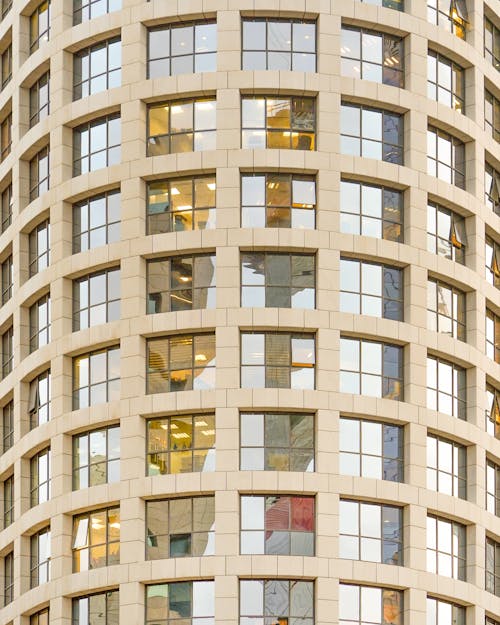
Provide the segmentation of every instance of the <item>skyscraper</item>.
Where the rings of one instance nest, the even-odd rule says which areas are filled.
[[[0,358],[0,625],[498,625],[500,619],[500,6],[497,0],[178,0],[2,0],[0,30]]]

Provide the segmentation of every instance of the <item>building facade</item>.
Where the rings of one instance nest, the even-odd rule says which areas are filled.
[[[0,1],[0,378],[0,623],[7,625],[334,625],[499,625],[500,613],[500,7],[498,0],[50,0]]]

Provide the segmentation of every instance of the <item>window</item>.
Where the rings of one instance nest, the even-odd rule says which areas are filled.
[[[81,252],[120,240],[121,197],[120,190],[112,190],[86,199],[73,205],[73,253]]]
[[[314,415],[299,413],[240,413],[240,470],[304,471],[315,471],[314,452],[315,445],[314,422]]]
[[[113,268],[103,271],[89,274],[73,281],[73,330],[76,331],[120,319],[120,268]]]
[[[211,308],[215,308],[215,300],[216,256],[212,255],[200,255],[176,256],[151,260],[147,261],[147,314],[163,312]]]
[[[500,216],[500,173],[487,162],[485,164],[485,205],[496,214]]]
[[[283,149],[316,150],[316,125],[315,98],[309,97],[252,96],[243,96],[242,101],[242,149]]]
[[[452,211],[432,202],[428,202],[427,209],[427,247],[428,251],[439,255],[461,264],[465,264],[465,251],[466,245],[465,222],[464,218]]]
[[[48,267],[50,260],[50,221],[47,219],[34,228],[29,234],[29,276],[31,277],[37,273]]]
[[[488,383],[486,386],[486,399],[487,409],[485,410],[486,424],[486,430],[488,433],[496,438],[500,439],[500,392]]]
[[[14,520],[14,474],[5,479],[3,483],[3,529],[9,526]]]
[[[395,10],[404,11],[404,0],[359,0],[362,2],[373,5],[378,6],[394,9]]]
[[[403,523],[403,513],[400,507],[353,501],[341,499],[339,503],[339,557],[348,559],[375,562],[401,566],[403,562],[403,539],[402,535]]]
[[[466,0],[427,0],[427,13],[429,22],[438,25],[462,39],[466,39],[466,29],[468,20],[468,16],[466,4]]]
[[[119,399],[120,395],[120,346],[113,346],[81,355],[73,358],[73,409],[78,409],[102,403]]]
[[[466,499],[467,452],[465,446],[450,440],[431,434],[427,436],[427,488],[435,491],[444,493],[459,498]]]
[[[31,552],[30,575],[30,579],[31,589],[50,580],[51,536],[50,527],[46,527],[31,536]]]
[[[437,357],[427,356],[427,408],[431,410],[436,410],[461,419],[466,419],[466,373],[465,369],[449,361]]]
[[[72,625],[91,625],[95,622],[94,615],[98,615],[104,625],[115,625],[119,623],[119,590],[112,590],[101,593],[75,598],[72,601]]]
[[[1,212],[1,226],[0,230],[2,234],[11,224],[12,218],[13,195],[12,197],[12,184],[10,183],[3,191],[0,198],[1,206],[0,208]]]
[[[465,144],[461,141],[449,134],[435,127],[429,126],[427,134],[427,173],[432,176],[461,188],[465,190]]]
[[[86,571],[119,563],[120,559],[120,511],[119,507],[91,511],[73,518],[73,539],[72,543],[73,561],[73,572]]]
[[[29,164],[30,170],[30,181],[29,198],[31,202],[49,189],[49,148],[47,146],[41,150],[31,159]]]
[[[9,113],[0,124],[0,161],[2,161],[9,155],[11,151],[12,141],[12,113]]]
[[[404,473],[404,432],[402,427],[386,423],[381,423],[365,420],[341,417],[340,421],[339,444],[339,474],[375,478],[398,482],[402,482]]]
[[[13,258],[10,254],[6,259],[6,260],[2,262],[0,267],[1,271],[2,289],[2,305],[6,303],[10,299],[12,295],[13,277]]]
[[[49,421],[50,417],[51,378],[50,369],[40,374],[30,382],[28,410],[30,419],[30,430]]]
[[[214,98],[173,101],[152,105],[148,108],[148,123],[147,156],[153,156],[183,152],[195,152],[216,149],[216,102]]]
[[[12,6],[12,0],[1,0],[0,3],[0,7],[1,19],[5,18]]]
[[[498,70],[500,70],[500,31],[491,21],[485,18],[484,23],[484,57]]]
[[[484,122],[485,126],[485,131],[498,142],[500,142],[500,101],[487,90],[485,91],[484,114],[485,118]]]
[[[341,153],[346,155],[377,159],[388,162],[403,165],[404,158],[403,131],[403,116],[399,114],[344,102],[341,106],[340,130],[341,134]]]
[[[152,79],[157,77],[175,75],[186,73],[216,72],[217,33],[217,25],[212,20],[192,23],[168,24],[148,30],[148,78]]]
[[[1,53],[0,63],[1,71],[1,89],[4,89],[11,79],[12,75],[12,44],[9,44],[7,48]]]
[[[464,72],[463,68],[451,60],[435,51],[429,50],[428,54],[427,87],[427,97],[464,114],[465,112],[465,106],[464,102],[465,92]]]
[[[403,40],[399,37],[392,36],[381,32],[348,26],[342,26],[341,33],[341,75],[349,77],[363,79],[402,88],[404,87],[404,78],[403,67],[404,53]]]
[[[427,571],[433,573],[461,580],[466,580],[466,529],[464,525],[439,517],[432,515],[427,515]]]
[[[30,127],[32,127],[44,118],[48,116],[49,112],[49,95],[50,73],[46,72],[30,87]]]
[[[263,174],[242,174],[241,179],[241,227],[269,227],[303,228],[315,229],[316,185],[315,177],[291,174],[273,173]]]
[[[429,279],[427,283],[427,321],[428,329],[465,341],[466,335],[465,314],[466,304],[465,293],[436,279]]]
[[[259,252],[246,252],[241,254],[241,306],[246,307],[275,307],[315,309],[315,272],[315,254],[302,254]]]
[[[316,25],[314,21],[297,20],[293,19],[256,18],[254,19],[242,19],[242,70],[276,70],[312,72],[316,72]]]
[[[4,378],[12,371],[13,361],[13,326],[7,329],[5,333],[2,334],[2,377]]]
[[[38,50],[39,46],[48,41],[50,33],[50,0],[46,0],[40,4],[30,16],[30,54]]]
[[[30,620],[29,625],[49,625],[49,606],[38,611],[30,616]]]
[[[156,418],[147,421],[147,456],[146,475],[159,475],[192,472],[215,471],[215,415],[203,414],[171,417]]]
[[[118,10],[122,9],[122,0],[73,0],[73,8],[74,12],[73,17],[73,24],[76,25],[95,18],[102,15]],[[77,625],[82,625],[79,620]]]
[[[29,310],[30,324],[30,353],[41,347],[48,344],[51,339],[51,314],[50,293],[41,298],[31,306]]]
[[[200,334],[196,335],[178,335],[147,340],[148,358],[147,385],[147,393],[174,392],[178,391],[211,389],[215,388],[215,334]]]
[[[315,338],[314,334],[277,332],[241,332],[241,388],[280,388],[315,389]]]
[[[152,560],[166,558],[210,555],[214,555],[215,500],[213,496],[180,498],[146,502],[146,525],[147,529],[146,544],[146,560]]]
[[[495,286],[496,288],[500,288],[500,245],[490,237],[486,236],[485,247],[485,257],[486,261],[485,272],[485,276],[488,283]]]
[[[340,193],[340,227],[342,233],[370,236],[399,242],[403,242],[403,193],[394,189],[362,183],[357,181],[341,180]]]
[[[215,594],[213,581],[184,581],[150,585],[146,585],[146,625],[156,625],[160,622],[166,625],[174,625],[180,616],[184,625],[190,625],[198,623],[213,623],[215,618]]]
[[[340,392],[358,394],[375,397],[380,397],[399,401],[403,401],[403,348],[396,345],[372,341],[341,337],[340,342]]]
[[[73,99],[77,100],[81,98],[117,87],[121,86],[121,41],[119,36],[90,46],[74,54],[73,59]]]
[[[486,590],[500,597],[500,544],[491,538],[486,537],[486,581],[485,586]]]
[[[427,596],[427,625],[465,625],[466,621],[466,612],[465,608],[456,604]]]
[[[486,355],[497,363],[500,363],[500,317],[487,308],[486,313]]]
[[[396,590],[371,586],[363,586],[340,583],[339,588],[339,621],[355,625],[361,625],[367,623],[371,625],[384,625],[388,623],[403,624],[403,592]]]
[[[301,625],[314,625],[314,582],[302,580],[272,579],[246,579],[240,581],[240,625],[246,625],[265,622],[286,624],[287,623],[301,623]]]
[[[147,228],[148,234],[192,230],[201,230],[215,228],[216,205],[216,182],[215,175],[192,178],[185,178],[155,181],[148,184],[147,211]]]
[[[76,176],[120,163],[121,155],[121,137],[120,114],[113,114],[88,122],[79,126],[73,130],[73,175]]]
[[[361,261],[349,258],[340,258],[340,311],[349,313],[366,315],[402,321],[403,317],[403,271],[390,266]]]
[[[120,426],[112,426],[107,428],[98,429],[78,434],[73,436],[73,491],[95,485],[116,482],[120,480]]]
[[[50,469],[51,459],[50,448],[46,448],[31,458],[30,466],[31,468],[30,491],[31,495],[31,507],[47,501],[50,499],[51,489]]]
[[[11,400],[3,406],[2,411],[2,452],[4,453],[13,446],[14,440],[14,413],[13,400]]]
[[[499,625],[498,621],[496,621],[490,618],[486,617],[485,620],[485,625]]]
[[[241,542],[240,549],[241,554],[291,555],[306,556],[313,556],[315,552],[315,504],[314,497],[308,497],[273,495],[266,496],[241,496],[240,508],[241,528],[240,538]]]
[[[486,461],[486,510],[497,516],[500,516],[500,465],[487,458]]]
[[[4,556],[4,606],[5,606],[12,602],[14,598],[14,555],[13,550]]]

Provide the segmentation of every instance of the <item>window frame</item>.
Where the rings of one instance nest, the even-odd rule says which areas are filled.
[[[253,331],[240,331],[240,388],[287,388],[307,390],[314,390],[316,386],[316,352],[317,348],[316,333],[310,332],[257,331],[257,329]],[[272,355],[269,345],[272,337],[279,337],[288,338],[289,352],[288,363],[282,365],[283,353],[278,351],[278,358],[275,363],[268,361]],[[252,344],[256,345],[257,335],[262,336],[264,348],[261,361],[260,354],[253,352],[259,356],[259,362],[251,362],[251,353],[247,357],[245,353],[246,337],[251,337]],[[307,351],[311,347],[301,348],[299,342],[312,341],[312,351],[306,355],[304,361],[294,360],[294,349],[297,349],[297,358],[303,349]],[[280,381],[277,373],[285,374],[286,380],[281,380],[286,385],[276,384],[268,385],[268,380]],[[292,374],[306,371],[312,369],[312,376],[307,375],[301,382],[303,375],[296,376]],[[259,376],[264,376],[262,385],[259,380],[254,378],[255,373]],[[298,384],[294,382],[294,377],[298,378]],[[297,347],[294,347],[294,341],[298,341]]]
[[[380,31],[344,23],[341,27],[341,74],[344,77],[372,81],[379,84],[383,84],[400,88],[404,88],[405,80],[405,66],[404,38]],[[359,33],[358,54],[348,48],[350,55],[345,52],[346,41],[342,41],[343,36],[346,31]],[[369,58],[370,48],[377,47],[373,45],[376,37],[381,39],[380,48],[381,55],[376,60]],[[380,70],[380,80],[370,73],[374,73],[374,67]],[[365,35],[371,43],[366,46],[363,42]],[[369,72],[366,78],[364,73]]]
[[[12,43],[10,42],[0,55],[1,81],[1,91],[5,88],[10,81],[12,77]]]
[[[467,446],[450,439],[446,438],[440,435],[428,432],[427,435],[426,454],[427,460],[426,466],[427,480],[427,489],[430,490],[443,493],[460,499],[467,500]],[[447,467],[445,464],[451,461],[451,467]],[[449,488],[445,487],[447,482],[449,482]],[[445,450],[449,447],[449,452]],[[436,443],[430,443],[431,440]]]
[[[11,152],[12,142],[12,112],[9,112],[4,118],[0,124],[0,162],[3,162]]]
[[[310,151],[316,151],[318,135],[317,130],[317,105],[315,96],[265,95],[241,95],[241,149],[286,149]],[[264,101],[262,120],[254,125],[245,126],[245,103],[251,101]],[[285,110],[284,125],[278,127],[272,122],[280,119],[278,114],[269,117],[268,112],[270,107],[268,103],[275,101],[277,106],[289,104],[287,108],[277,108],[278,113]],[[281,144],[273,145],[270,139],[279,135],[289,138],[288,145]],[[300,104],[307,105],[311,109],[306,111],[306,115],[310,115],[310,119],[301,117]],[[257,137],[257,142],[250,140]],[[296,145],[293,144],[296,137]],[[286,111],[290,112],[288,117]]]
[[[265,308],[316,309],[316,253],[302,252],[270,251],[246,251],[240,250],[240,295],[241,307],[258,308]],[[288,259],[288,280],[284,279],[273,270],[272,259]],[[300,275],[301,259],[312,264]],[[252,270],[255,277],[245,283],[246,275]],[[294,304],[294,297],[299,301]]]
[[[15,583],[14,576],[14,553],[13,549],[3,557],[3,577],[4,585],[3,583],[4,597],[4,606],[10,604],[14,599],[14,587]]]
[[[72,569],[73,573],[88,571],[109,566],[115,565],[120,563],[120,525],[121,521],[120,512],[120,505],[94,509],[72,516],[72,533],[71,550],[73,567]],[[93,515],[104,515],[105,540],[97,543],[92,542],[92,530],[98,528],[94,528],[92,523]],[[94,566],[92,566],[90,553],[94,550],[100,553],[104,548],[104,563]],[[87,552],[87,561],[82,563],[82,555],[80,554]],[[84,523],[81,526],[83,529],[80,536],[80,521]],[[119,530],[114,533],[110,530]]]
[[[11,252],[8,257],[0,264],[1,280],[1,302],[2,306],[8,302],[12,298],[13,280],[13,256]]]
[[[14,522],[15,514],[15,485],[14,474],[13,472],[2,482],[3,498],[3,530],[9,526]]]
[[[427,131],[427,175],[464,190],[466,189],[466,175],[467,173],[465,152],[466,144],[455,136],[429,123]],[[443,146],[443,141],[447,143],[449,148],[449,154],[446,155],[449,162],[441,160],[439,145]],[[440,168],[444,168],[444,171],[449,172],[449,180],[446,176],[440,175]],[[430,148],[432,152],[430,155]]]
[[[492,459],[487,456],[486,459],[486,477],[485,500],[485,509],[496,516],[500,516],[500,465],[498,464]]]
[[[186,334],[166,335],[147,339],[146,390],[146,394],[199,390],[210,390],[215,388],[215,380],[216,370],[215,361],[216,353],[214,332],[197,332]],[[183,367],[172,368],[171,341],[177,342],[177,350],[189,344],[191,354],[189,361],[185,359]],[[151,378],[155,373],[159,374],[167,383],[166,387],[159,390],[153,390],[155,380]],[[172,389],[172,372],[177,372],[184,377],[184,383],[180,377],[179,382],[183,383],[185,387]],[[157,352],[152,352],[151,345],[165,341],[165,354]],[[213,357],[210,361],[201,351],[198,355],[198,350],[205,348],[212,349]],[[210,339],[209,344],[203,345],[203,340]],[[197,365],[196,362],[209,364]]]
[[[10,399],[7,403],[2,406],[2,453],[4,453],[13,446],[14,442],[14,406],[13,399]]]
[[[83,175],[119,164],[121,161],[121,117],[120,112],[108,114],[88,121],[79,125],[73,129],[73,177]],[[100,139],[93,138],[94,130],[100,134],[105,128],[106,139],[104,147],[95,148],[92,144]],[[104,156],[104,165],[97,161],[97,166],[93,165],[93,159],[100,157]],[[111,144],[112,137],[116,132],[119,143]],[[81,141],[84,136],[88,137],[86,141]]]
[[[30,458],[30,507],[32,508],[50,500],[51,496],[51,450],[49,445],[38,452]]]
[[[429,200],[427,203],[427,251],[446,258],[460,264],[465,265],[465,256],[467,245],[465,225],[465,218],[454,211],[443,206],[435,202]],[[440,234],[440,222],[445,218],[449,218],[450,224],[448,239],[444,239]],[[450,255],[444,254],[440,252],[446,244],[449,248]],[[430,232],[430,227],[434,228],[435,232]],[[440,215],[446,216],[440,218]]]
[[[29,121],[29,127],[31,128],[49,115],[50,111],[50,69],[41,75],[31,86],[29,90],[29,100],[30,104]],[[46,101],[41,97],[46,86]]]
[[[29,259],[29,276],[30,278],[49,266],[50,262],[50,219],[46,218],[31,230],[28,235]],[[44,247],[40,248],[40,242],[44,242]]]
[[[73,368],[73,377],[72,408],[75,410],[105,403],[119,399],[120,393],[120,371],[117,377],[111,378],[112,369],[116,364],[120,367],[120,345],[117,344],[83,353],[73,357],[72,370]],[[101,380],[96,381],[92,379],[92,366],[98,366],[93,359],[101,354],[105,354],[105,377]],[[87,383],[80,386],[76,386],[78,379],[75,373],[79,368],[81,363],[86,358],[88,362],[87,364],[88,378]],[[105,386],[105,398],[102,402],[97,396],[97,401],[92,401],[92,390],[103,385]],[[81,395],[86,389],[86,399],[85,403],[81,403]],[[117,363],[111,362],[109,360],[117,358]]]
[[[74,332],[119,320],[121,315],[121,266],[113,266],[102,270],[89,273],[74,279],[72,283],[73,307],[72,305],[73,327]],[[103,288],[96,287],[104,277],[104,283]],[[97,319],[93,319],[93,314],[98,314]],[[101,298],[94,302],[94,297]]]
[[[397,424],[341,415],[339,423],[339,474],[357,477],[375,477],[382,480],[400,483],[404,483],[405,456],[404,451],[404,427]],[[357,473],[343,471],[342,464],[343,456],[359,456]],[[357,425],[357,445],[349,430],[346,437],[351,448],[343,449],[343,438],[342,433],[343,427],[348,430],[347,423]],[[376,434],[373,430],[374,426],[381,429],[379,437],[381,454],[370,453],[366,446],[376,441]],[[393,437],[397,432],[397,440],[398,456],[390,455],[386,450],[389,442],[386,438],[392,433]],[[386,474],[386,462],[388,466],[394,465],[391,470],[396,479],[387,479]],[[374,459],[380,459],[379,474],[375,475]]]
[[[315,496],[292,495],[281,493],[276,495],[240,494],[240,555],[282,555],[289,556],[310,557],[316,555],[316,501]],[[310,518],[306,518],[309,512]],[[275,541],[273,545],[273,536]]]
[[[13,324],[5,330],[5,332],[1,335],[2,343],[2,379],[3,379],[12,372],[13,364],[14,353],[13,336]]]
[[[193,20],[177,22],[172,22],[147,28],[147,79],[153,79],[161,77],[172,76],[189,73],[215,72],[217,68],[217,23],[215,19],[205,19],[201,20]],[[179,29],[186,29],[192,27],[192,51],[181,54],[172,54],[172,31]],[[199,26],[214,26],[215,48],[196,52],[197,30]],[[151,36],[152,32],[168,32],[168,53],[161,57],[151,58],[151,51],[152,47]],[[182,58],[192,57],[192,69],[172,73],[172,63],[173,59]],[[213,56],[212,63],[214,64],[208,69],[201,65],[197,65],[198,57],[204,57],[209,56]],[[157,71],[152,72],[152,63],[156,63],[163,65],[168,63],[169,72]]]
[[[155,606],[151,607],[154,614],[154,618],[148,617],[149,597],[153,598],[162,597],[165,603],[164,610],[164,614],[169,615],[169,600],[171,596],[184,596],[189,595],[190,602],[189,609],[189,616],[185,616],[186,623],[195,623],[200,616],[203,622],[213,622],[215,617],[215,584],[214,580],[197,579],[193,580],[189,580],[182,581],[168,582],[153,584],[145,584],[145,621],[146,625],[157,625],[159,620],[167,625],[174,625],[175,619],[166,618],[157,619],[156,615],[158,608]],[[200,607],[195,607],[195,603],[198,596],[200,599]],[[207,597],[206,589],[210,591],[211,597]],[[185,610],[187,602],[182,603]],[[197,618],[193,619],[195,613]],[[179,593],[174,592],[178,589]]]
[[[315,414],[306,412],[240,411],[239,416],[239,426],[240,438],[239,443],[240,471],[274,470],[281,471],[291,471],[314,472],[316,461],[316,447]],[[276,427],[279,433],[288,432],[287,439],[281,437],[278,444],[277,438],[273,441],[273,421],[284,421],[289,420],[286,425]],[[304,430],[307,430],[305,436],[307,441],[310,437],[312,446],[301,444],[304,437]],[[255,462],[254,457],[259,451],[261,455],[259,461]],[[306,425],[302,428],[298,427],[301,421]],[[299,420],[294,427],[294,421]],[[261,423],[252,423],[259,420]],[[296,455],[294,461],[294,450]]]
[[[73,458],[72,467],[72,490],[75,491],[101,484],[111,484],[120,480],[120,449],[118,451],[118,455],[112,453],[110,445],[117,442],[121,449],[120,429],[120,424],[115,424],[104,427],[100,427],[75,434],[72,437],[72,454]],[[104,455],[93,455],[100,460],[92,462],[93,454],[91,446],[93,435],[105,435],[104,445],[106,450]],[[92,480],[92,468],[103,464],[103,480]],[[79,443],[86,438],[86,451],[79,453]],[[117,441],[110,441],[110,433],[112,430],[117,437]],[[87,464],[80,462],[81,455],[87,459]],[[114,471],[114,476],[110,471],[110,467],[117,467]],[[82,475],[85,475],[86,483],[82,483]]]
[[[72,205],[72,241],[73,245],[72,250],[74,254],[78,253],[106,245],[120,240],[121,222],[121,189],[117,188],[98,194],[90,196]],[[95,223],[96,216],[95,209],[96,204],[104,201],[104,222]],[[92,245],[93,235],[98,236],[101,231],[104,232],[104,242],[96,245]],[[113,216],[114,211],[120,213]],[[78,222],[81,228],[78,231]],[[80,210],[80,216],[77,215]]]
[[[73,102],[94,94],[109,90],[121,86],[121,37],[120,35],[99,41],[79,50],[73,54]],[[99,60],[101,50],[105,50],[105,66],[103,70],[100,65],[100,61],[96,60],[96,56]],[[113,59],[111,57],[115,55],[115,44],[118,44],[116,54],[119,59],[119,66],[110,65]],[[86,76],[83,76],[83,71],[79,70],[78,63],[82,67],[86,67]],[[93,67],[94,63],[98,65],[99,72],[93,74]],[[97,83],[97,88],[92,88],[93,83]],[[101,78],[104,78],[104,84],[100,84]],[[77,77],[82,78],[77,81]]]
[[[118,622],[119,614],[119,589],[110,589],[103,592],[77,596],[72,599],[72,625],[92,625],[88,618],[88,616],[92,609],[90,605],[92,599],[102,597],[105,605],[104,617],[106,621],[110,625]],[[87,615],[86,620],[80,620],[80,611],[79,606],[80,602],[86,602],[86,607],[81,610],[83,618]],[[113,605],[110,606],[111,602],[113,598]],[[113,615],[112,610],[117,610]]]
[[[49,367],[32,379],[29,383],[28,413],[30,420],[30,430],[50,421],[51,397],[51,371]],[[41,389],[45,389],[42,394]]]
[[[32,158],[29,163],[30,175],[29,200],[31,202],[50,189],[50,150],[48,145],[37,152]],[[44,176],[44,170],[46,171]]]
[[[73,1],[73,24],[74,26],[96,18],[101,15],[116,11],[121,9],[122,4],[121,0],[80,0],[79,4],[81,4],[80,8],[75,8],[75,0]],[[98,11],[101,5],[105,5],[105,11],[96,15],[92,15],[93,8],[97,5]],[[84,18],[84,12],[88,16]],[[80,19],[78,19],[78,14],[80,14]]]
[[[446,335],[466,343],[467,324],[466,326],[466,293],[450,284],[432,276],[428,276],[427,283],[427,327],[431,331]],[[446,303],[446,296],[451,304],[451,310],[448,310]],[[448,323],[452,332],[445,331]]]
[[[1,227],[0,229],[1,233],[5,232],[11,224],[12,220],[13,198],[12,187],[11,181],[3,190],[1,193]]]
[[[465,115],[465,69],[448,57],[433,49],[429,49],[427,55],[427,96],[428,98]],[[444,67],[449,68],[450,75],[449,80],[449,87],[446,86],[447,80],[444,81],[440,80],[440,68]],[[443,101],[439,95],[444,92],[449,96],[449,102]],[[430,61],[431,57],[435,59],[434,64]]]
[[[404,401],[404,385],[405,381],[404,372],[404,346],[399,345],[382,341],[378,341],[350,336],[340,335],[340,368],[339,389],[341,393],[349,393],[398,401]],[[342,369],[342,341],[356,342],[358,345],[358,354],[357,359],[359,363],[359,369]],[[380,365],[376,364],[381,373],[373,373],[373,364],[365,369],[363,354],[363,344],[380,345],[381,360]],[[386,361],[384,357],[387,349],[393,349],[397,348],[398,360],[398,369],[399,377],[394,377],[385,373],[387,369],[391,367],[390,360]],[[380,379],[380,388],[381,394],[368,394],[363,392],[363,381],[368,382],[375,377]],[[344,373],[349,374],[349,379],[354,374],[358,376],[357,386],[359,390],[356,394],[349,390],[342,390],[346,387],[342,379]],[[369,353],[365,353],[368,359]]]
[[[376,562],[393,566],[404,566],[403,515],[403,507],[390,505],[371,501],[357,500],[341,497],[339,501],[339,541],[338,554],[339,558],[359,561]],[[351,507],[351,515],[356,509],[357,527],[343,521],[341,516]],[[373,526],[377,515],[375,508],[379,510],[380,525],[378,534],[376,537]],[[385,558],[385,551],[387,547],[396,549],[391,558]],[[374,545],[378,546],[378,559],[375,559]],[[393,531],[392,535],[386,536],[386,531],[389,527]],[[357,552],[357,558],[350,554],[354,548]],[[393,515],[397,516],[397,523],[390,520]],[[362,557],[364,548],[368,550],[366,553],[367,557]]]
[[[431,354],[427,354],[427,380],[426,384],[427,394],[427,400],[426,404],[428,409],[437,411],[462,420],[466,420],[467,400],[466,384],[467,370],[459,365],[453,362]],[[450,392],[445,392],[440,386],[440,375],[439,371],[440,365],[452,368],[451,369],[452,384]],[[441,395],[451,398],[451,413],[440,409],[440,402],[439,400]],[[435,371],[436,387],[429,387],[429,381],[431,381],[429,369],[429,361],[435,361]],[[435,401],[429,402],[431,391],[435,396]],[[461,386],[460,377],[463,378],[463,386]],[[463,392],[461,396],[459,395],[461,388]]]
[[[484,172],[485,180],[485,205],[495,214],[500,216],[500,173],[489,163],[485,160],[485,168]]]
[[[500,440],[500,390],[499,390],[487,382],[485,391],[486,393],[486,402],[488,406],[485,411],[485,428],[487,433]]]
[[[491,237],[486,234],[485,241],[485,253],[486,263],[485,267],[486,275],[485,275],[487,282],[498,289],[500,288],[500,243],[498,243]],[[491,257],[491,259],[488,265],[488,258]]]
[[[50,611],[48,606],[30,615],[29,625],[49,625]]]
[[[466,611],[465,607],[456,603],[443,600],[433,596],[427,595],[426,602],[426,616],[428,625],[466,625]],[[434,606],[430,615],[429,605],[434,605]],[[449,621],[445,622],[443,617],[448,618],[449,616]],[[442,613],[446,610],[446,614]]]
[[[485,590],[497,596],[500,596],[500,568],[499,564],[500,560],[500,543],[490,536],[486,535],[485,554]]]
[[[51,298],[49,292],[38,299],[29,309],[29,317],[30,321],[29,328],[30,331],[29,336],[30,354],[41,347],[50,343],[51,339]],[[44,306],[45,308],[45,320],[44,317]]]
[[[427,0],[427,21],[441,27],[455,35],[462,40],[466,40],[466,33],[468,25],[468,19],[467,8],[464,0],[450,0],[449,12],[442,11],[440,0]]]
[[[51,565],[51,530],[49,524],[30,536],[30,588],[32,589],[50,581]],[[42,536],[45,536],[47,552],[43,554],[40,540]],[[41,571],[45,572],[41,575]],[[45,555],[45,559],[42,558]]]
[[[500,316],[495,313],[487,304],[486,309],[486,325],[485,334],[486,348],[485,350],[486,356],[493,360],[495,363],[500,364]]]
[[[170,232],[211,229],[215,228],[216,218],[216,178],[215,174],[176,178],[170,178],[148,181],[147,186],[146,215],[146,231],[147,235]],[[182,195],[176,187],[185,184],[191,182],[190,209],[181,205],[177,207],[173,198],[177,195]],[[198,206],[198,196],[202,196],[202,192],[198,193],[198,186],[205,184],[211,192],[214,192],[212,204],[208,206]],[[151,197],[167,197],[167,202],[152,202]],[[208,213],[205,221],[198,219],[204,213]],[[190,228],[184,228],[183,221],[191,224]],[[154,193],[155,188],[159,189],[159,193]],[[195,227],[204,224],[203,228]],[[155,229],[152,225],[157,224]],[[166,219],[161,218],[166,215]]]
[[[404,594],[402,590],[395,589],[382,586],[368,586],[359,584],[345,583],[339,583],[339,620],[342,622],[344,614],[342,613],[343,603],[352,612],[354,607],[352,603],[356,602],[357,619],[349,618],[351,625],[362,625],[366,622],[363,618],[364,613],[368,607],[370,611],[373,611],[375,605],[380,604],[380,619],[376,625],[383,625],[388,622],[383,616],[387,613],[393,615],[394,623],[403,623],[404,606]]]
[[[146,516],[145,561],[152,561],[164,559],[172,559],[188,557],[202,557],[214,555],[215,528],[215,495],[198,495],[190,497],[172,497],[155,500],[146,501]],[[190,508],[189,518],[185,517],[178,521],[183,524],[179,526],[172,522],[172,515],[176,514],[175,506],[181,509],[184,504]],[[167,519],[166,523],[160,527],[159,520],[151,521],[151,511],[155,505],[162,509]],[[196,546],[196,538],[206,537],[206,542],[199,553],[192,548]],[[202,508],[202,518],[197,519],[198,503]],[[156,548],[160,549],[157,558],[151,550]],[[208,521],[211,525],[209,530],[205,515],[211,515]],[[168,551],[168,555],[164,555],[161,550]],[[179,551],[179,546],[187,551]],[[163,515],[160,520],[165,521]],[[157,525],[151,525],[156,521]],[[186,510],[182,511],[187,514]],[[159,530],[163,530],[161,534]]]
[[[239,621],[240,625],[246,622],[261,622],[265,617],[283,625],[288,622],[300,622],[304,625],[313,625],[315,618],[315,581],[310,579],[285,579],[281,578],[251,579],[243,579],[239,578]],[[284,610],[286,617],[281,610],[278,614],[271,614],[273,606],[266,603],[267,597],[283,593],[284,590],[288,598],[287,606]],[[300,591],[310,596],[310,603],[306,606],[301,598],[293,600],[292,593]],[[257,598],[262,599],[261,606],[256,606],[252,599]],[[298,614],[292,613],[296,607]],[[247,609],[251,609],[251,613],[246,613]],[[252,605],[247,607],[247,603]]]
[[[317,21],[313,19],[266,17],[254,16],[242,16],[241,21],[241,69],[244,71],[266,70],[275,71],[296,71],[311,72],[315,73],[317,69]],[[299,24],[314,25],[314,51],[294,50],[294,24]],[[290,41],[285,42],[290,44],[290,50],[284,50],[279,48],[273,49],[270,45],[269,23],[290,24]],[[245,24],[250,22],[261,22],[265,23],[265,39],[263,47],[257,48],[245,48]],[[251,62],[249,67],[245,62],[245,53],[260,53],[265,55],[265,66],[262,66],[258,63],[256,68]],[[294,61],[296,55],[305,55],[314,57],[314,67],[296,67]],[[270,60],[270,54],[277,53],[283,59],[284,55],[289,55],[289,59],[288,68],[284,68],[278,63],[275,67]]]
[[[467,549],[466,526],[463,524],[442,516],[431,513],[427,515],[427,528],[426,532],[427,538],[426,544],[427,562],[427,571],[434,574],[447,577],[458,580],[466,581],[466,572],[467,560],[466,553]],[[450,545],[450,550],[446,551],[440,546],[440,542],[443,538],[442,533],[446,525],[446,533],[449,533],[449,540],[444,541]],[[450,573],[447,574],[445,561],[449,560],[450,568]]]
[[[146,259],[146,314],[152,314],[189,310],[215,309],[216,295],[216,251],[207,253],[182,254]],[[204,274],[211,262],[212,274],[209,280],[205,278]],[[154,275],[152,268],[163,266],[162,275]],[[156,290],[153,283],[156,279]],[[171,306],[177,300],[177,305]],[[206,305],[202,305],[204,299]],[[161,288],[163,283],[165,287]]]
[[[51,23],[51,11],[50,0],[43,0],[34,10],[29,17],[30,26],[29,30],[30,36],[30,40],[29,53],[32,54],[39,49],[41,43],[49,41],[50,37]],[[47,24],[41,24],[41,16],[46,13],[45,17]]]
[[[484,16],[483,40],[484,42],[484,56],[489,63],[498,71],[500,71],[500,29],[488,17]],[[492,49],[488,49],[489,38],[486,34],[491,32],[491,44]]]

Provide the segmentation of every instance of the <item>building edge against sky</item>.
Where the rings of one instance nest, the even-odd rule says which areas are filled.
[[[0,4],[0,621],[4,625],[210,625],[215,622],[248,625],[421,625],[498,625],[500,618],[500,6],[497,0],[290,0],[286,1],[182,0],[2,0]]]

